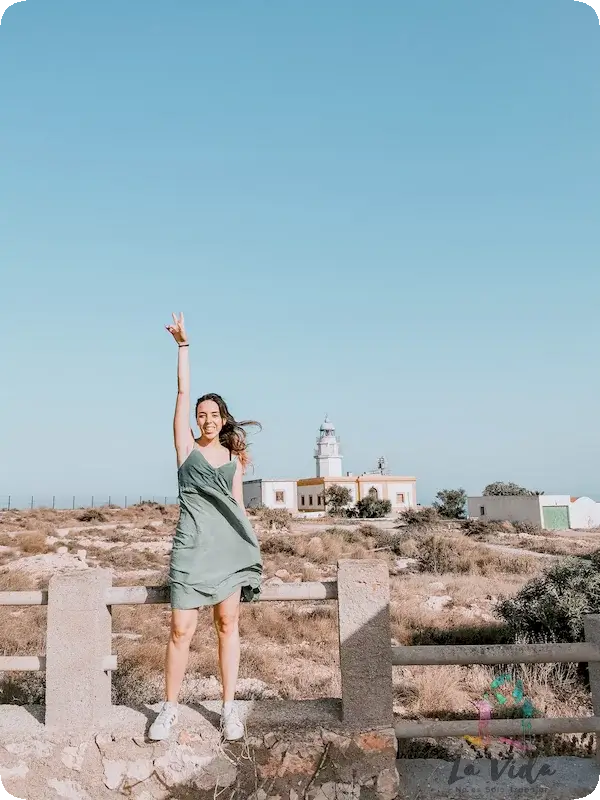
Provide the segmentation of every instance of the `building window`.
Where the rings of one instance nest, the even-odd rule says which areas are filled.
[[[480,509],[480,514],[481,516],[485,516],[485,506],[481,506]]]
[[[321,506],[322,504],[322,497],[320,494],[317,498],[317,502],[318,506]]]
[[[309,505],[312,506],[313,504],[313,497],[311,494],[309,497]]]
[[[304,506],[305,504],[305,497],[303,494],[301,497],[301,505]]]
[[[378,492],[376,488],[375,487],[371,487],[369,490],[368,494],[373,497],[376,498],[378,498]]]
[[[275,501],[278,503],[284,503],[284,492],[282,491],[276,491],[275,496]]]
[[[404,493],[397,493],[396,496],[396,503],[399,504],[404,504],[405,502],[405,497]]]

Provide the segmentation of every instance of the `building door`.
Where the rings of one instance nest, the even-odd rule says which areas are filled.
[[[568,530],[570,527],[569,510],[568,506],[543,506],[543,520],[544,528],[552,530]]]

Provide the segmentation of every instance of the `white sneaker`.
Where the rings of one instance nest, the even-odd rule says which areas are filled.
[[[156,719],[149,729],[148,738],[157,741],[167,739],[172,728],[178,719],[178,704],[165,701]]]
[[[232,706],[231,710],[225,711],[225,709],[222,710],[220,727],[224,739],[230,741],[238,740],[244,737],[244,733],[245,731],[243,722],[240,720],[238,712],[236,708]]]

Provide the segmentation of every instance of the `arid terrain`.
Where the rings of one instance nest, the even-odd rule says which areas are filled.
[[[564,555],[586,556],[597,550],[598,532],[520,533],[507,524],[466,531],[458,522],[439,521],[399,526],[393,519],[365,524],[352,520],[286,520],[286,515],[261,511],[251,518],[261,542],[266,582],[299,582],[334,578],[338,558],[383,558],[390,569],[393,644],[489,644],[511,642],[506,626],[495,611],[496,602],[512,595]],[[73,512],[45,510],[0,512],[0,591],[45,587],[55,570],[99,566],[113,569],[115,585],[165,585],[170,544],[177,518],[177,507],[144,504],[127,509],[107,508]],[[241,616],[242,658],[238,694],[240,698],[303,699],[340,696],[336,609],[334,601],[304,603],[266,602],[243,606]],[[118,654],[119,669],[113,675],[113,701],[119,704],[155,703],[162,699],[162,670],[169,623],[168,606],[133,606],[113,608],[114,651]],[[499,669],[479,667],[394,667],[395,711],[399,717],[448,719],[477,716],[473,703],[482,698]],[[523,678],[526,694],[543,716],[577,716],[591,714],[590,697],[578,669],[540,665],[514,668],[514,676]],[[181,702],[220,698],[215,636],[209,610],[201,613]],[[0,607],[0,655],[44,655],[45,608]],[[0,703],[43,703],[43,675],[35,673],[0,674]],[[592,735],[537,738],[538,749],[548,755],[586,755],[594,745]],[[402,743],[403,755],[453,756],[466,742],[424,740]]]

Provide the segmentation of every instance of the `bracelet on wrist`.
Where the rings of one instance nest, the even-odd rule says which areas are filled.
[[[189,347],[189,343],[185,343],[183,344],[178,344],[178,347]]]

